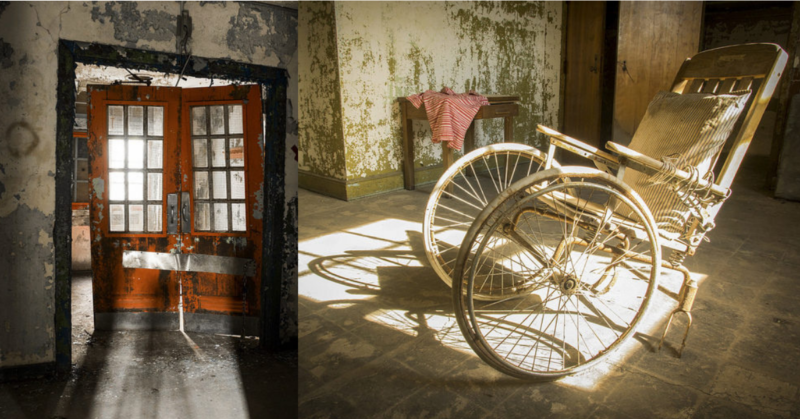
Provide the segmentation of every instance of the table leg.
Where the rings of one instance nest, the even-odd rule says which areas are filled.
[[[401,103],[401,119],[403,142],[403,149],[404,153],[403,166],[404,186],[406,190],[415,190],[414,161],[413,125],[413,120],[407,118],[407,103]]]
[[[513,142],[514,138],[514,134],[513,133],[514,129],[513,122],[513,117],[505,117],[504,120],[504,142]]]
[[[465,134],[464,144],[462,149],[464,153],[461,155],[465,155],[470,152],[475,150],[475,131],[474,129],[475,125],[475,121],[473,120],[467,130]],[[467,177],[472,177],[473,173],[466,171],[462,175],[465,173]],[[449,191],[452,192],[452,189]]]
[[[453,163],[453,149],[448,146],[449,143],[445,141],[441,142],[442,146],[442,159],[443,163],[442,164],[445,172]],[[445,188],[446,192],[451,193],[453,192],[453,185],[451,184]]]
[[[448,142],[444,141],[442,143],[441,141],[442,149],[443,168],[445,171],[453,164],[453,149],[448,146]]]
[[[465,155],[475,149],[475,134],[474,129],[475,123],[473,120],[465,134],[464,146],[463,147],[463,154]]]

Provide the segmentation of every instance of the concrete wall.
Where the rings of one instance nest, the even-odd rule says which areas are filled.
[[[181,7],[179,2],[33,2],[0,2],[0,367],[52,362],[54,358],[54,255],[52,233],[54,228],[57,49],[59,39],[101,43],[155,51],[176,52],[175,26]],[[296,208],[297,168],[293,148],[297,143],[297,62],[297,11],[265,4],[207,3],[186,2],[184,7],[192,15],[194,28],[190,48],[195,56],[225,59],[287,69],[290,75],[287,147],[287,209]],[[287,338],[297,335],[296,314],[296,278],[284,285],[285,313],[282,327]],[[296,262],[285,261],[284,270],[296,272]],[[289,237],[287,245],[291,246],[297,239]],[[287,211],[287,220],[297,219]]]
[[[333,5],[300,2],[299,9],[301,50],[308,48],[308,54],[301,53],[300,76],[303,81],[320,81],[307,90],[301,87],[300,186],[321,192],[344,191],[333,195],[347,200],[402,187],[401,163],[402,159],[400,114],[396,98],[448,86],[460,93],[472,89],[484,94],[518,94],[522,99],[520,115],[515,120],[515,141],[535,145],[543,141],[534,133],[537,122],[556,127],[558,122],[562,26],[562,2],[337,2]],[[441,163],[441,147],[432,145],[427,122],[415,123],[416,167],[428,167]],[[479,121],[476,127],[476,143],[483,145],[503,139],[502,120]],[[434,181],[442,171],[430,170],[418,175],[421,182]],[[324,26],[311,31],[303,27],[318,21]]]

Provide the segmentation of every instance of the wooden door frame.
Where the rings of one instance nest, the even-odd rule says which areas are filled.
[[[72,170],[74,163],[72,152],[75,99],[75,68],[78,63],[161,72],[208,78],[214,77],[260,84],[262,89],[262,114],[272,123],[264,124],[264,204],[263,223],[262,277],[261,294],[262,308],[259,315],[261,346],[276,351],[280,346],[280,308],[283,279],[283,262],[292,256],[290,249],[285,248],[286,236],[297,234],[294,227],[284,223],[285,192],[285,152],[288,72],[284,69],[227,60],[191,57],[188,65],[184,65],[184,57],[174,53],[156,52],[94,43],[90,44],[61,39],[58,46],[57,122],[56,149],[54,248],[55,252],[55,370],[60,373],[68,373],[71,369],[71,280],[71,232]]]

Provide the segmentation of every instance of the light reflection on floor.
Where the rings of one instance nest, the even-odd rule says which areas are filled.
[[[476,356],[462,336],[453,314],[449,291],[427,289],[410,290],[394,283],[388,285],[381,274],[388,269],[401,269],[410,283],[423,267],[427,271],[426,280],[438,281],[425,257],[421,242],[417,243],[409,238],[412,233],[422,231],[421,223],[389,218],[346,230],[301,241],[299,248],[300,275],[299,294],[316,302],[326,303],[330,309],[348,308],[358,304],[380,300],[380,307],[366,315],[364,319],[415,337],[425,334],[451,349]],[[680,289],[683,275],[675,271],[662,269],[659,289],[650,305],[648,313],[640,324],[638,333],[615,352],[606,357],[604,362],[586,371],[560,380],[559,384],[591,391],[601,384],[604,378],[613,371],[613,366],[623,362],[636,350],[642,347],[657,348],[663,325],[671,312],[677,305],[676,297]],[[666,344],[670,348],[679,348],[685,324],[683,316],[673,327]],[[699,282],[705,279],[705,275],[693,273],[693,278]]]

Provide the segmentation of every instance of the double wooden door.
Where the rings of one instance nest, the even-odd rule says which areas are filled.
[[[255,334],[257,330],[261,260],[263,196],[263,162],[261,96],[259,86],[230,86],[186,89],[165,87],[114,86],[90,86],[89,138],[91,198],[91,239],[95,325],[97,329],[162,329]]]
[[[606,141],[611,140],[623,144],[628,144],[645,113],[648,105],[660,90],[670,90],[674,78],[684,60],[698,52],[701,35],[703,2],[645,2],[639,1],[614,3],[589,1],[585,2],[570,1],[568,5],[566,30],[564,107],[563,132],[599,148],[604,148]],[[573,163],[569,156],[565,156],[567,162]]]

